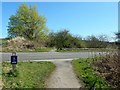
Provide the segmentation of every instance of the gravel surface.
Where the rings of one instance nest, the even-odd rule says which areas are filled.
[[[56,66],[56,69],[52,74],[48,80],[46,81],[47,87],[48,88],[80,88],[81,86],[81,85],[77,79],[74,73],[71,63],[71,61],[55,61],[53,62]]]

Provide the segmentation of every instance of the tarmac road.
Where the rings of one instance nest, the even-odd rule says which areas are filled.
[[[86,58],[91,57],[97,55],[99,55],[100,52],[19,52],[18,54],[17,52],[18,60],[22,61],[20,60],[25,60],[23,61],[28,60],[46,60],[61,59],[71,59],[82,58]],[[0,55],[1,59],[0,57],[0,62],[2,60],[3,61],[10,60],[10,58],[12,54],[13,53],[2,53],[1,51]]]

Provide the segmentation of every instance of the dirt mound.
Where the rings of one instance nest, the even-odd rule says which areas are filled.
[[[11,50],[22,50],[27,48],[28,49],[32,49],[34,46],[33,42],[26,39],[22,37],[15,37],[17,38],[13,38],[9,40],[8,41],[6,49]]]

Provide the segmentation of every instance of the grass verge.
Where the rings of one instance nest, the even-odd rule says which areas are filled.
[[[48,52],[54,48],[36,48],[32,51],[37,52]]]
[[[55,68],[55,65],[53,63],[49,62],[20,62],[17,64],[15,72],[11,71],[11,67],[12,68],[10,63],[6,62],[3,62],[2,66],[3,66],[2,70],[3,70],[2,74],[3,82],[3,88],[45,88],[45,79],[47,79],[47,78]]]
[[[93,59],[91,58],[83,59],[73,60],[72,62],[74,70],[76,74],[80,81],[82,81],[83,87],[90,89],[90,90],[95,88],[99,88],[101,90],[101,89],[105,89],[105,88],[109,90],[110,86],[105,80],[105,79],[98,75],[94,70],[91,65],[91,62],[92,64],[93,60],[97,60],[98,57],[97,57]]]
[[[88,48],[90,49],[69,49],[57,50],[57,52],[106,52],[111,51],[113,50],[105,49],[92,49]]]
[[[2,47],[2,52],[48,52],[54,48],[42,48],[40,47],[41,48],[28,49],[23,49],[25,50],[19,49],[20,50],[7,49],[6,47]]]

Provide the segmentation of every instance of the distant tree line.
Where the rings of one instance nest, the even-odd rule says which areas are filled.
[[[68,30],[64,29],[65,30],[62,30],[56,33],[52,32],[51,34],[50,32],[48,37],[49,37],[47,44],[48,47],[56,47],[58,49],[62,50],[62,48],[80,48],[85,47],[85,46],[84,42],[83,42],[81,37],[75,37],[71,35],[73,34],[70,34]]]
[[[49,34],[48,36],[49,38],[46,44],[47,47],[56,47],[58,49],[62,50],[64,48],[105,48],[109,46],[110,45],[111,45],[108,40],[108,37],[105,35],[99,35],[98,37],[93,35],[91,36],[89,36],[83,39],[83,38],[78,36],[74,36],[71,34],[70,34],[68,30],[64,29],[60,31],[55,33],[54,32],[50,33]]]

